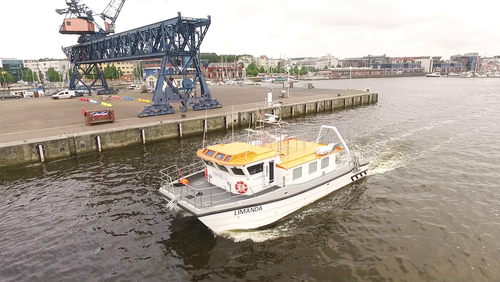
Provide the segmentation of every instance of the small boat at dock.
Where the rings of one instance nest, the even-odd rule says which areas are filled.
[[[352,152],[336,127],[329,125],[322,125],[314,142],[290,137],[286,129],[288,124],[277,115],[265,114],[256,123],[254,129],[248,129],[245,142],[234,142],[209,146],[199,149],[196,154],[201,161],[182,168],[172,166],[161,170],[162,182],[159,192],[168,201],[167,209],[177,207],[196,217],[215,233],[219,234],[226,231],[255,229],[267,226],[345,186],[364,178],[368,171],[368,162]]]
[[[426,74],[426,77],[441,77],[441,74],[440,74],[436,72],[432,72],[434,73],[430,73]]]

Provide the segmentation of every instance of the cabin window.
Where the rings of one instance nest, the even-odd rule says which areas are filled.
[[[329,157],[324,157],[326,158],[321,159],[321,168],[323,169],[329,166]]]
[[[293,171],[293,180],[300,178],[302,175],[302,167],[298,167],[297,169],[296,167]]]
[[[216,164],[219,169],[223,171],[228,172],[227,168],[226,167],[222,165]]]
[[[66,22],[67,26],[71,26],[71,22],[69,21]]]
[[[213,168],[214,164],[212,162],[205,160],[203,160],[206,165],[208,166],[212,166]]]
[[[259,173],[263,171],[263,163],[259,163],[261,164],[258,164],[248,167],[248,171],[250,174],[251,175],[255,175],[253,174]]]
[[[215,151],[209,150],[210,151],[206,152],[206,155],[211,157],[212,156],[214,155]]]
[[[215,158],[219,160],[222,160],[223,159],[225,155],[221,153],[218,153]]]
[[[313,173],[317,171],[317,161],[310,163],[309,166],[309,174]]]
[[[230,161],[230,160],[232,156],[226,156],[224,160],[225,161],[227,162]]]
[[[239,168],[234,167],[230,169],[233,171],[232,172],[236,175],[244,175],[244,171],[243,170]]]

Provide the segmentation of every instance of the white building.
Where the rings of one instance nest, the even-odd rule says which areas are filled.
[[[70,63],[68,60],[48,61],[28,60],[24,60],[24,64],[25,68],[29,68],[33,71],[37,72],[41,71],[45,74],[50,67],[54,68],[55,71],[63,73],[68,72],[71,66],[70,67]]]
[[[415,63],[420,63],[421,67],[424,68],[424,72],[427,73],[428,73],[432,72],[433,68],[433,61],[432,57],[428,56],[424,57],[417,57],[412,61]]]
[[[263,66],[264,68],[277,67],[278,63],[279,60],[275,59],[269,58],[265,55],[262,55],[257,58],[257,64],[256,62],[257,67],[259,67]]]
[[[316,68],[320,70],[322,69],[329,68],[335,68],[338,64],[338,59],[334,56],[332,56],[329,52],[326,56],[322,56],[316,60]]]

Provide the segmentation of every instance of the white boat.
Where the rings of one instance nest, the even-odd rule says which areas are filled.
[[[426,77],[440,77],[442,76],[438,73],[434,72],[435,73],[430,73],[426,74]]]
[[[450,73],[448,73],[448,77],[458,77],[459,75],[459,74],[452,72]]]
[[[469,78],[473,77],[473,76],[471,72],[463,72],[459,74],[459,77],[462,78]]]
[[[271,224],[307,205],[329,194],[366,176],[368,169],[368,162],[353,154],[335,126],[322,125],[316,140],[312,142],[292,138],[284,132],[285,123],[277,116],[266,114],[256,124],[256,130],[249,130],[246,142],[235,142],[210,146],[197,150],[197,155],[202,161],[180,169],[174,166],[161,170],[162,184],[159,191],[168,201],[167,208],[179,207],[197,218],[213,231],[218,234],[231,230],[244,230],[260,228]],[[276,126],[276,131],[270,132],[263,128],[271,125]]]

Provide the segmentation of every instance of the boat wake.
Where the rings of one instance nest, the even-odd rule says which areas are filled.
[[[220,234],[219,236],[232,240],[236,242],[241,242],[245,241],[250,240],[254,242],[263,242],[272,240],[280,238],[289,237],[293,235],[293,232],[286,226],[275,226],[275,227],[263,229],[252,230],[230,231],[226,231]]]

